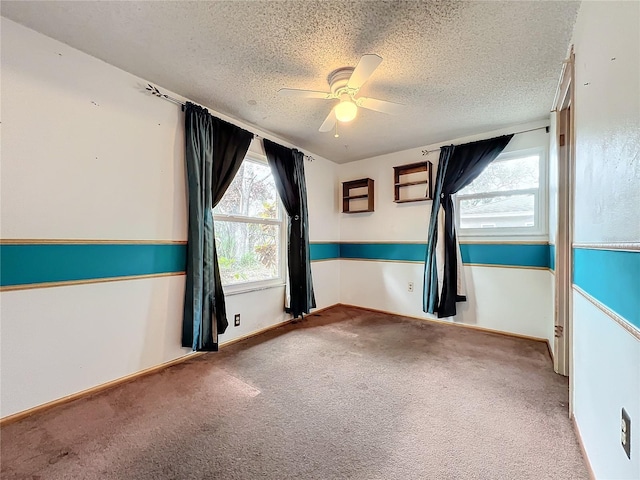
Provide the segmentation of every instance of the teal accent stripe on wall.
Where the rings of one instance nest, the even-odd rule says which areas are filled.
[[[409,261],[424,262],[426,253],[426,244],[386,243],[342,243],[340,246],[340,258],[353,259],[381,260],[392,261]]]
[[[553,271],[555,271],[555,260],[556,256],[555,249],[555,245],[550,244],[549,247],[549,268]]]
[[[549,268],[549,244],[461,244],[463,263],[528,267]]]
[[[133,276],[184,272],[186,262],[186,244],[86,244],[78,243],[60,244],[43,243],[39,244],[0,244],[0,287],[11,287],[58,282],[86,281]],[[420,243],[336,243],[310,243],[311,261],[338,259],[352,259],[423,262],[427,245]],[[463,244],[461,248],[464,263],[529,267],[547,267],[549,263],[549,246],[524,244],[507,245],[493,244]]]
[[[181,272],[185,270],[186,262],[186,246],[170,244],[27,244],[23,245],[0,245],[0,286],[4,287],[53,282],[86,280],[117,277]]]
[[[463,262],[469,264],[499,265],[525,267],[548,268],[549,264],[549,245],[545,244],[462,244],[461,249]],[[423,262],[426,254],[426,244],[376,243],[372,244],[358,243],[342,243],[340,247],[341,258],[395,261],[408,261]]]
[[[616,250],[584,249],[577,247],[574,251],[574,283],[595,299],[640,329],[640,252]]]
[[[340,243],[310,243],[310,255],[311,261],[327,260],[334,259],[338,259],[340,256]]]

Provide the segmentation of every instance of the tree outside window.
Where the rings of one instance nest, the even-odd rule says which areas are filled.
[[[230,285],[279,279],[281,275],[281,255],[283,220],[274,181],[269,167],[264,163],[246,158],[224,196],[214,210],[216,245],[221,276],[223,285]]]

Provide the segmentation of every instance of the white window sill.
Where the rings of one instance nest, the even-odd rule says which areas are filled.
[[[225,296],[231,296],[264,290],[285,287],[285,283],[279,280],[272,283],[237,285],[223,286]]]
[[[529,233],[496,233],[488,235],[487,234],[467,233],[461,233],[457,232],[458,236],[458,240],[460,244],[469,243],[549,243],[549,234]]]

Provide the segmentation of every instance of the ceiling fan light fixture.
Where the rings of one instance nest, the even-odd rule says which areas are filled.
[[[339,103],[335,108],[335,114],[338,121],[346,123],[351,121],[356,118],[357,112],[357,105],[353,102],[349,100],[344,100]]]

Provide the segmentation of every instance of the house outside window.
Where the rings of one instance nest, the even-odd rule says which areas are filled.
[[[285,238],[286,225],[283,212],[270,168],[265,161],[253,156],[244,159],[243,163],[221,201],[214,209],[216,247],[222,283],[227,293],[256,289],[283,284]]]
[[[521,235],[532,236],[543,235],[546,231],[546,173],[544,152],[540,149],[533,149],[502,154],[497,158],[470,184],[455,195],[455,202],[457,213],[457,230],[461,236],[516,236]]]

